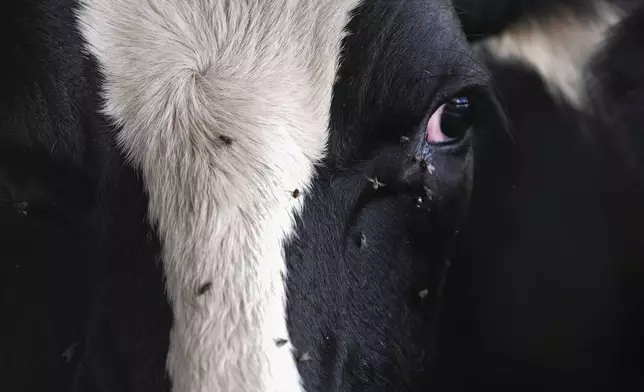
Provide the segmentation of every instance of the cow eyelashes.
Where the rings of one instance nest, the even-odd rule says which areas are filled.
[[[464,96],[460,96],[452,99],[439,107],[431,116],[427,124],[427,128],[426,139],[428,143],[436,145],[441,144],[448,144],[457,142],[463,138],[471,127],[474,119],[473,112],[473,106],[470,102],[470,98]]]

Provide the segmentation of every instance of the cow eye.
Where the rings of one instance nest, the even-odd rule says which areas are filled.
[[[449,101],[438,108],[430,118],[427,125],[427,141],[431,144],[446,144],[456,142],[464,137],[472,125],[473,120],[472,105],[468,97],[463,96],[454,98]]]
[[[457,97],[445,104],[441,119],[441,127],[442,131],[448,138],[455,139],[459,139],[465,136],[465,134],[472,125],[472,108],[470,101],[467,97]]]

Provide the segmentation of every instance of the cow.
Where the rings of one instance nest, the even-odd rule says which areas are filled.
[[[454,241],[468,204],[480,128],[506,134],[484,67],[475,60],[450,1],[394,2],[343,0],[194,0],[183,2],[105,0],[30,0],[11,7],[4,15],[2,46],[11,64],[2,104],[3,249],[11,315],[4,338],[13,362],[2,377],[2,390],[142,391],[207,391],[424,390],[433,373],[440,299]]]
[[[6,313],[2,337],[10,355],[0,386],[2,390],[142,391],[259,390],[313,391],[478,389],[482,386],[554,389],[564,386],[604,387],[630,372],[611,373],[615,353],[637,338],[639,290],[620,276],[637,281],[641,221],[638,135],[638,38],[642,13],[614,4],[565,1],[479,3],[439,0],[397,2],[338,0],[157,1],[91,0],[29,0],[8,8],[1,41],[10,66],[3,98],[0,185]],[[502,48],[515,22],[553,15],[553,5],[567,9],[563,16],[599,14],[600,40],[579,43],[583,57],[557,57],[564,72],[548,72],[536,58]],[[602,83],[587,86],[577,72],[591,66]],[[557,321],[565,327],[550,341],[542,339]],[[587,66],[599,45],[608,56]],[[606,48],[603,31],[619,31]],[[557,48],[557,36],[540,41]],[[625,100],[622,86],[633,88]],[[511,116],[508,127],[501,109]]]
[[[553,1],[473,1],[455,1],[470,40],[490,71],[495,88],[508,115],[513,140],[486,138],[495,148],[482,148],[491,155],[478,154],[472,202],[448,284],[439,353],[446,390],[477,390],[488,387],[498,390],[641,390],[642,341],[644,254],[640,244],[644,226],[644,134],[641,129],[644,85],[640,70],[644,62],[643,40],[644,12],[643,2]]]

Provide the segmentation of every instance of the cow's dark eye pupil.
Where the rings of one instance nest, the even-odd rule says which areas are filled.
[[[451,100],[445,104],[441,119],[441,128],[444,135],[449,138],[456,139],[463,137],[472,125],[473,118],[472,111],[472,106],[469,99],[466,97],[458,97]]]

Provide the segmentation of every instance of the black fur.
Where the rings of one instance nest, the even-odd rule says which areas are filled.
[[[69,385],[82,354],[85,323],[89,308],[87,278],[99,245],[94,234],[97,229],[93,220],[96,202],[94,197],[98,184],[93,180],[101,170],[99,166],[105,156],[89,145],[99,145],[104,141],[100,134],[89,132],[96,115],[84,112],[85,90],[89,97],[95,83],[85,66],[78,35],[68,29],[74,24],[70,1],[49,2],[25,1],[8,5],[0,17],[0,46],[5,64],[0,98],[0,265],[2,322],[0,326],[0,390],[23,391],[50,390],[52,386]]]
[[[0,391],[98,391],[157,390],[166,384],[164,370],[170,315],[164,296],[162,277],[156,261],[158,242],[146,221],[147,202],[136,174],[125,165],[113,142],[114,131],[98,113],[100,76],[93,61],[85,55],[74,17],[75,2],[67,0],[27,0],[8,5],[0,17],[0,48],[6,57],[0,101],[0,274],[1,278]]]
[[[479,137],[477,127],[460,149],[452,150],[426,146],[422,141],[428,116],[443,102],[468,90],[477,91],[480,105],[490,104],[485,69],[472,57],[453,10],[443,1],[413,2],[367,2],[357,12],[351,23],[333,103],[329,155],[308,194],[295,239],[287,246],[289,327],[293,345],[300,351],[309,353],[311,360],[298,364],[306,391],[424,391],[429,387],[434,363],[435,328],[440,308],[440,293],[449,263],[452,242],[466,206],[476,155],[472,148]]]
[[[488,59],[496,88],[508,110],[516,143],[486,137],[485,142],[495,144],[478,154],[470,214],[459,247],[462,254],[455,260],[447,291],[447,309],[442,326],[440,354],[442,385],[446,390],[478,390],[482,389],[536,391],[581,390],[642,390],[641,370],[643,349],[644,250],[641,246],[641,236],[644,231],[644,161],[643,104],[644,82],[640,71],[644,63],[644,49],[642,42],[644,8],[640,8],[623,22],[594,61],[591,70],[598,84],[590,86],[592,102],[582,113],[549,96],[539,77],[521,66],[498,63],[493,57]]]

